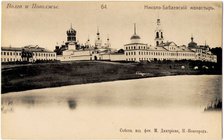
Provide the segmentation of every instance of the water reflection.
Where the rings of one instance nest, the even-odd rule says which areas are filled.
[[[148,128],[153,130],[153,128],[167,128],[176,129],[180,128],[205,129],[210,133],[203,135],[194,134],[186,135],[171,135],[180,140],[180,136],[199,136],[196,139],[212,138],[207,135],[221,136],[221,111],[214,111],[210,113],[204,113],[204,108],[217,98],[222,100],[221,82],[223,77],[219,76],[211,76],[205,75],[203,76],[185,76],[165,77],[144,79],[121,81],[69,86],[54,88],[41,89],[7,94],[2,95],[2,119],[3,121],[2,130],[5,130],[5,136],[12,138],[12,133],[14,138],[22,139],[38,137],[44,139],[56,139],[60,138],[64,139],[79,138],[97,138],[102,137],[102,134],[106,134],[105,137],[121,137],[120,128],[143,128]],[[124,134],[122,138],[139,138],[140,135]],[[141,138],[147,138],[153,135],[142,133]],[[170,134],[166,135],[164,133],[164,138],[168,137],[173,138]],[[88,137],[86,133],[88,131]]]
[[[72,110],[74,110],[76,108],[77,104],[75,100],[73,99],[68,99],[67,104],[68,102],[68,107]]]
[[[32,96],[26,96],[22,98],[21,99],[21,103],[27,106],[29,107],[27,108],[34,107],[35,105],[36,99],[35,101],[36,97]]]
[[[65,104],[68,108],[69,109],[73,110],[76,109],[77,105],[77,101],[73,98],[53,98],[55,97],[48,98],[50,97],[43,98],[39,96],[24,96],[20,97],[13,97],[9,98],[9,97],[6,98],[2,97],[1,108],[2,113],[14,112],[12,111],[16,108],[15,107],[24,107],[29,109],[33,109],[39,107],[43,107],[60,106],[65,106]]]
[[[33,109],[39,107],[45,108],[56,107],[60,107],[67,108],[74,111],[77,107],[77,103],[81,107],[85,106],[98,107],[104,107],[111,106],[109,107],[123,106],[131,108],[136,107],[168,108],[185,107],[200,107],[202,111],[206,106],[217,98],[220,99],[222,94],[221,87],[221,76],[211,76],[205,75],[203,76],[182,76],[166,77],[132,80],[112,82],[107,82],[103,83],[82,85],[68,86],[56,88],[43,89],[33,90],[15,93],[6,94],[2,95],[2,109],[3,113],[12,112],[17,107],[23,107]]]
[[[13,104],[14,106],[13,100],[11,99],[7,100],[2,100],[1,110],[3,113],[12,112],[14,111]]]

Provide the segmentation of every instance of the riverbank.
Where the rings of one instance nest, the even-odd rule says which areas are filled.
[[[180,75],[187,75],[210,74],[221,74],[220,68],[214,63],[205,62],[185,61],[158,61],[147,63],[126,63],[102,61],[74,61],[76,62],[59,63],[39,64],[13,65],[2,65],[2,94],[10,92],[19,91],[51,87],[58,87],[67,85],[71,85],[91,83],[120,80],[133,79],[153,77],[163,76]]]

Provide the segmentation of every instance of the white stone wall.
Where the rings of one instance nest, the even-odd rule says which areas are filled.
[[[56,53],[54,52],[33,52],[33,61],[40,60],[56,60]]]
[[[57,60],[64,61],[71,61],[84,60],[90,60],[90,55],[86,55],[85,57],[85,55],[79,56],[73,56],[75,55],[68,56],[58,55],[57,58]]]
[[[99,56],[99,60],[110,60],[110,54],[100,54]]]
[[[110,60],[113,61],[124,61],[125,59],[125,55],[123,54],[111,54],[110,56]]]
[[[64,52],[63,50],[63,55],[59,55],[57,56],[57,60],[64,61],[70,61],[85,60],[91,60],[92,51],[88,50],[65,50]]]
[[[83,50],[77,51],[79,50],[66,50],[64,51],[63,52],[63,56],[83,56],[90,55],[92,52],[88,50],[87,51]]]

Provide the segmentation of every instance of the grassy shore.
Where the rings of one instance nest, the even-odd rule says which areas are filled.
[[[149,63],[121,63],[117,62],[95,61],[77,61],[75,62],[59,63],[37,64],[11,65],[2,65],[2,94],[15,91],[21,91],[33,89],[52,87],[56,87],[68,85],[91,83],[109,81],[119,80],[134,79],[150,77],[164,76],[177,75],[181,75],[214,74],[221,74],[220,68],[214,63],[203,62],[187,61],[175,61],[177,62],[167,61],[162,62],[158,61]],[[196,65],[199,69],[194,69]]]

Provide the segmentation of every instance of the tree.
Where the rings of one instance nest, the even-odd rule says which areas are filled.
[[[210,50],[212,53],[213,54],[217,56],[217,65],[220,71],[221,70],[222,72],[222,48],[221,47],[218,47],[214,48],[210,49]]]
[[[119,49],[118,52],[119,53],[124,54],[124,50],[123,49]]]

